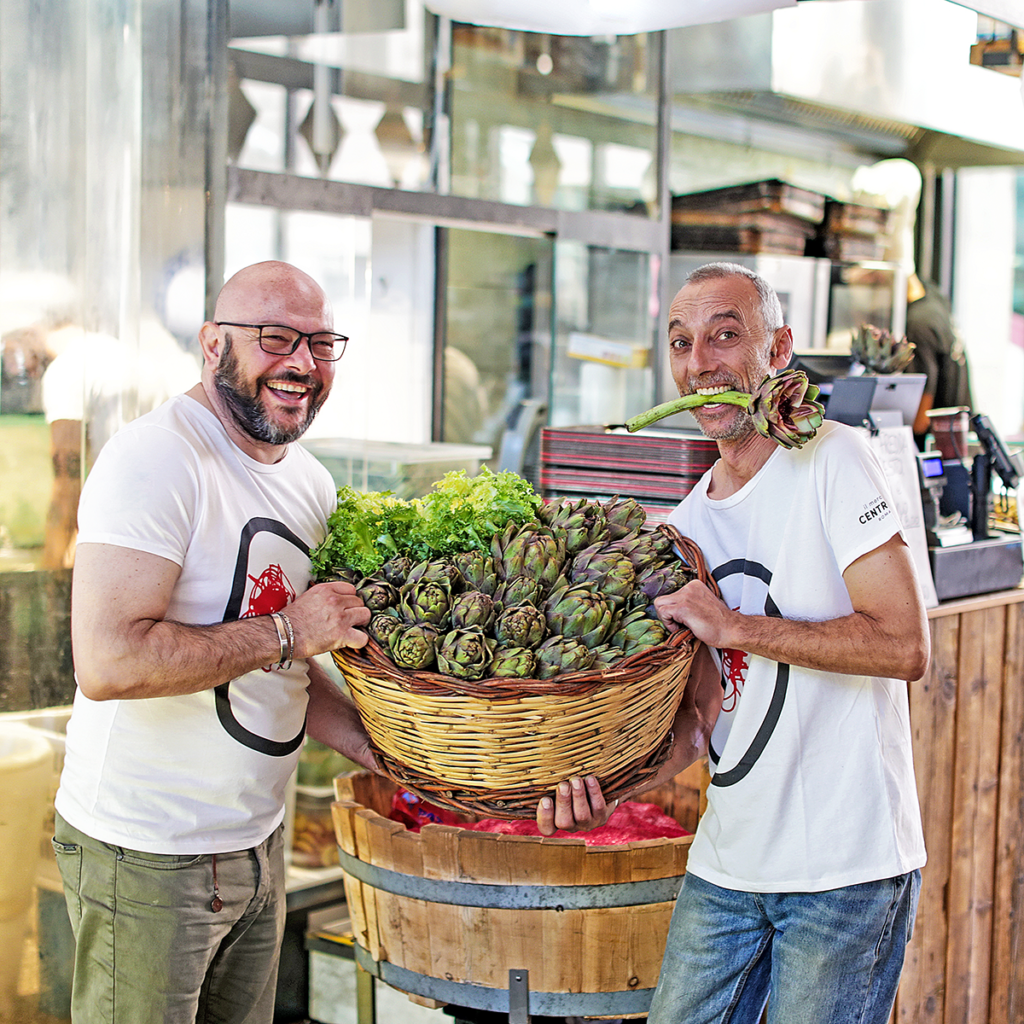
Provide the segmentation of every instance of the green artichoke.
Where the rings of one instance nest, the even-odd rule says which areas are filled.
[[[532,604],[525,603],[506,608],[498,615],[495,625],[495,636],[499,643],[504,646],[535,648],[541,643],[547,633],[546,617],[543,611]]]
[[[484,632],[489,631],[493,625],[497,611],[494,600],[482,591],[466,591],[453,598],[450,612],[452,629],[476,628]]]
[[[655,563],[667,557],[672,551],[672,541],[666,534],[655,531],[640,531],[632,535],[612,542],[606,545],[607,549],[623,552],[629,558],[638,575]]]
[[[511,521],[504,532],[492,537],[492,554],[500,579],[509,579],[522,575],[538,580],[545,590],[549,590],[561,572],[566,556],[565,541],[560,535],[556,536],[549,528],[533,523],[527,523],[519,528]]]
[[[318,582],[344,582],[352,584],[354,586],[358,586],[362,578],[361,574],[352,569],[344,567],[339,567],[328,573],[322,575],[318,578]]]
[[[398,604],[398,590],[384,578],[369,577],[362,580],[356,589],[357,595],[371,612],[379,612]]]
[[[495,602],[502,607],[510,607],[524,603],[529,603],[539,607],[543,599],[544,591],[539,581],[525,576],[517,576],[501,582],[494,593]]]
[[[637,594],[642,594],[648,602],[659,596],[679,590],[689,582],[696,578],[695,572],[681,562],[673,561],[660,566],[655,566],[644,572],[637,578],[636,585]]]
[[[401,587],[405,583],[406,579],[414,564],[412,559],[407,556],[397,555],[383,563],[380,571],[385,580],[397,587]]]
[[[480,591],[490,596],[494,595],[497,582],[494,560],[489,554],[479,550],[473,550],[459,553],[452,556],[452,562],[462,575],[467,588]]]
[[[438,631],[430,626],[420,625],[404,625],[392,632],[388,640],[389,653],[393,661],[400,667],[415,671],[429,668],[435,661]]]
[[[859,362],[874,373],[887,374],[899,372],[905,369],[913,359],[916,346],[905,337],[898,338],[888,331],[864,322],[855,333],[851,341],[851,355]]]
[[[441,673],[468,680],[476,680],[483,677],[491,663],[496,642],[477,629],[454,629],[445,635],[436,648],[437,667]]]
[[[536,669],[536,656],[533,650],[523,647],[510,646],[497,648],[487,671],[488,676],[504,678],[529,678],[533,676]]]
[[[551,634],[578,639],[585,643],[588,648],[594,648],[603,643],[612,624],[613,609],[609,600],[593,588],[590,583],[570,585],[553,592],[545,603],[544,610],[548,628]]]
[[[399,611],[402,618],[410,624],[425,624],[443,628],[449,621],[451,598],[450,584],[444,577],[437,579],[421,579],[403,586],[400,592]]]
[[[389,643],[390,635],[404,625],[393,611],[389,610],[373,614],[366,628],[368,633],[385,651],[389,651]]]
[[[809,383],[805,373],[795,369],[787,369],[772,377],[766,377],[753,393],[730,391],[711,394],[689,393],[679,398],[659,405],[627,420],[626,426],[630,433],[642,429],[667,416],[708,404],[733,404],[749,411],[755,429],[764,436],[787,448],[800,447],[814,436],[823,419],[824,407],[816,401],[820,389]]]
[[[575,502],[553,503],[545,506],[545,513],[542,521],[555,533],[564,537],[567,556],[572,556],[591,544],[603,539],[607,533],[607,521],[605,507],[599,503],[582,498]]]
[[[406,585],[426,580],[436,581],[442,580],[447,582],[450,593],[457,593],[465,587],[465,581],[459,569],[451,562],[443,558],[436,558],[423,561],[415,565],[409,572],[406,578]]]
[[[786,370],[773,377],[768,377],[750,397],[748,408],[753,424],[759,433],[786,448],[800,447],[815,434],[823,422],[824,407],[816,401],[820,390],[814,385],[810,384],[802,371]]]
[[[624,653],[622,649],[610,644],[603,644],[590,649],[594,659],[591,668],[602,671],[612,666],[624,657]]]
[[[581,640],[560,636],[551,636],[536,649],[536,673],[538,678],[545,679],[562,673],[586,670],[593,664],[594,655]]]
[[[643,649],[664,643],[668,637],[668,630],[660,620],[648,616],[644,609],[635,609],[621,618],[609,639],[609,643],[622,649],[626,656]]]
[[[646,521],[646,513],[641,505],[632,498],[622,499],[615,497],[604,503],[605,516],[608,524],[608,534],[612,540],[619,540],[639,530]]]
[[[570,566],[569,579],[571,583],[592,583],[610,600],[616,604],[622,604],[630,597],[634,589],[636,574],[632,563],[627,555],[608,546],[597,544],[585,549],[577,555]]]

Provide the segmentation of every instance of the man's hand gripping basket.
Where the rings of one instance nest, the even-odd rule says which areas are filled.
[[[609,801],[653,777],[669,755],[673,719],[683,694],[698,641],[688,628],[673,632],[666,643],[629,655],[606,670],[563,673],[546,680],[497,678],[468,681],[428,671],[408,671],[398,668],[372,639],[363,650],[340,649],[332,655],[343,674],[380,764],[395,782],[430,802],[467,813],[512,819],[534,816],[538,800],[570,776],[596,775]],[[698,547],[671,527],[661,526],[673,536],[678,554],[717,593]]]

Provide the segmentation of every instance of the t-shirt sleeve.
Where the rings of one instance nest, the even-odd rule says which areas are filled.
[[[902,535],[902,527],[882,468],[875,454],[859,432],[852,428],[839,428],[830,433],[818,448],[817,484],[825,528],[840,571],[844,572],[858,558],[874,550],[898,533]]]
[[[105,543],[134,549],[163,557],[182,565],[191,540],[196,510],[200,503],[200,481],[194,452],[185,440],[160,425],[145,425],[118,432],[103,447],[84,485],[79,507],[79,543]]]

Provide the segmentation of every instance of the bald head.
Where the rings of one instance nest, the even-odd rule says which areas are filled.
[[[266,261],[242,268],[225,283],[217,299],[214,318],[218,322],[226,321],[240,323],[290,325],[302,330],[333,331],[333,314],[329,300],[323,290],[309,275],[288,263],[277,261]]]

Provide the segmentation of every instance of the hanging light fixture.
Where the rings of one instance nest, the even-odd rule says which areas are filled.
[[[632,34],[683,26],[724,21],[743,16],[797,5],[797,0],[631,0],[630,4],[617,0],[532,0],[426,0],[426,6],[434,13],[461,22],[523,31],[544,32],[560,35],[610,35]]]
[[[416,141],[409,128],[401,108],[388,106],[375,130],[375,134],[394,186],[399,187],[404,177],[406,169],[410,162],[419,158],[422,148]]]
[[[342,137],[342,127],[333,107],[331,96],[331,81],[332,67],[317,60],[313,65],[313,101],[298,131],[309,145],[322,176],[326,176]],[[331,23],[330,15],[334,0],[314,0],[314,33],[320,36],[329,32]]]
[[[557,189],[562,163],[553,144],[553,134],[550,122],[545,118],[538,128],[535,140],[528,159],[534,175],[533,190],[535,202],[543,206],[551,206]]]

